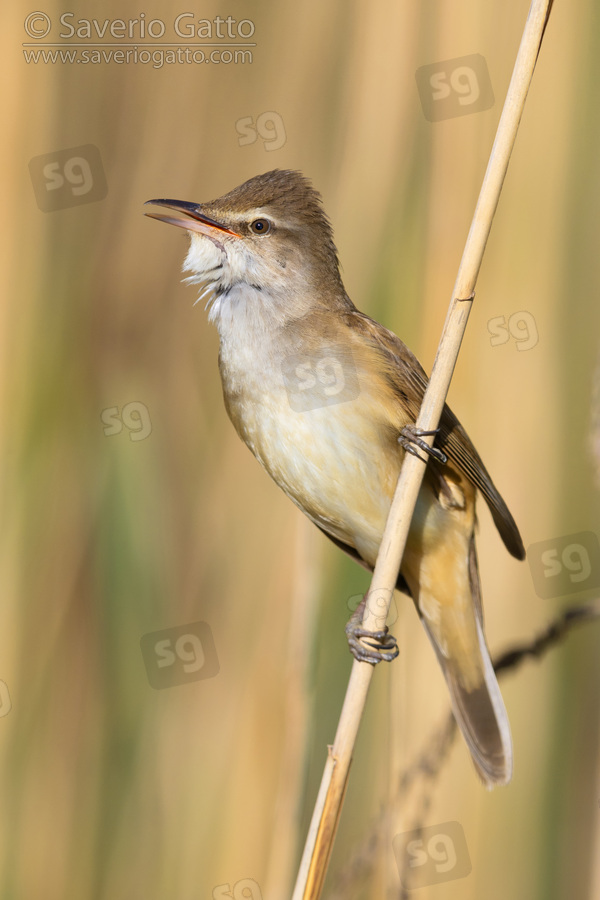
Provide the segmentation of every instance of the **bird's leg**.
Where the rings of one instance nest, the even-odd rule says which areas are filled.
[[[438,435],[439,429],[429,431],[417,428],[415,425],[406,425],[401,430],[398,442],[406,451],[416,456],[424,462],[426,461],[419,453],[417,447],[422,450],[437,461],[443,464],[447,462],[447,455],[437,448],[429,446],[422,438],[426,436]]]
[[[380,630],[370,631],[361,626],[368,595],[365,596],[351,616],[345,629],[351,654],[358,660],[374,665],[382,661],[390,662],[398,656],[399,652],[396,639],[390,634],[387,626]]]

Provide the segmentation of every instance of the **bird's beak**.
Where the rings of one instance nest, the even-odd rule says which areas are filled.
[[[201,212],[198,204],[189,202],[170,199],[156,199],[147,201],[145,205],[151,204],[168,208],[182,213],[189,218],[182,218],[153,213],[145,213],[146,216],[195,232],[211,237],[215,237],[215,231],[239,237],[239,234]]]

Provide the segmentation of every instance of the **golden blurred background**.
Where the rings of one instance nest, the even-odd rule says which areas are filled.
[[[3,5],[4,221],[1,274],[3,450],[0,653],[0,895],[3,900],[220,900],[283,900],[289,896],[326,754],[333,736],[351,662],[342,628],[368,576],[315,531],[269,479],[236,436],[223,408],[217,365],[218,339],[191,287],[180,282],[186,236],[142,216],[148,198],[214,199],[253,175],[275,168],[300,168],[321,192],[334,227],[346,287],[355,304],[398,333],[430,368],[527,13],[527,3],[358,2],[146,4],[108,2],[74,7]],[[479,551],[489,644],[494,652],[534,636],[561,609],[598,594],[599,409],[592,410],[600,341],[599,165],[600,10],[594,0],[555,4],[490,240],[450,399],[518,521],[527,547],[545,542],[562,574],[560,596],[533,567],[508,557],[481,502]],[[420,815],[433,834],[464,834],[469,857],[455,840],[456,866],[430,847],[422,898],[588,898],[600,896],[600,627],[590,624],[542,660],[530,663],[501,682],[516,745],[512,785],[488,794],[479,784],[463,743],[457,740]],[[372,900],[401,896],[392,839],[413,829],[417,806],[393,802],[398,780],[449,708],[437,664],[408,600],[396,595],[400,660],[376,671],[324,897]],[[212,63],[167,62],[146,45],[214,43]],[[421,97],[414,74],[426,65],[441,73],[444,116],[434,122],[439,94]],[[86,20],[136,20],[131,41],[119,30],[85,36]],[[32,53],[52,42],[77,51],[79,62],[33,60]],[[177,36],[173,23],[181,14],[180,31],[207,19],[213,35]],[[101,57],[129,43],[137,47],[137,63]],[[201,666],[198,622],[206,623],[214,642]],[[494,101],[478,90],[488,72]],[[243,44],[252,57],[234,59]]]

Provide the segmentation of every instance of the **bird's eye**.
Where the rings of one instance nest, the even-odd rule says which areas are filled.
[[[257,218],[250,223],[249,227],[252,233],[259,235],[264,235],[268,233],[271,229],[271,224],[269,220],[265,218]]]

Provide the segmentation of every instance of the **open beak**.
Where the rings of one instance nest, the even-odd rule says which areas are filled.
[[[183,218],[148,212],[146,216],[210,237],[215,237],[215,231],[239,237],[239,234],[201,212],[198,204],[189,202],[170,199],[156,199],[147,201],[145,205],[151,204],[164,207],[184,214],[188,218]]]

